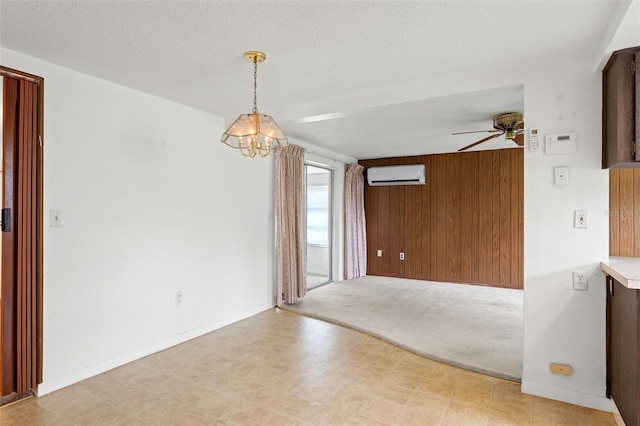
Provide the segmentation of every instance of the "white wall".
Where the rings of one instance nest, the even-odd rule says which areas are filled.
[[[601,77],[599,72],[592,70],[586,58],[570,58],[554,67],[541,66],[529,71],[525,81],[525,120],[527,128],[538,127],[542,135],[570,131],[577,132],[578,150],[577,154],[557,155],[527,152],[525,159],[525,233],[524,354],[523,391],[602,409],[611,408],[605,397],[605,280],[598,263],[608,256],[608,172],[601,169]],[[590,272],[588,292],[572,290],[572,273],[576,269]],[[565,187],[554,187],[552,168],[556,166],[569,166],[570,184]],[[591,226],[587,230],[573,228],[573,213],[574,209],[589,209]],[[551,362],[573,365],[574,373],[571,377],[554,375],[548,370]]]
[[[573,155],[549,156],[529,153],[525,159],[525,353],[522,389],[526,392],[601,409],[616,410],[610,400],[604,399],[606,367],[605,338],[605,280],[598,263],[608,255],[608,170],[601,170],[601,70],[612,51],[640,44],[640,1],[634,0],[631,4],[618,6],[619,13],[613,17],[609,31],[602,37],[604,48],[597,49],[595,60],[591,52],[578,52],[559,66],[550,66],[551,62],[529,70],[525,85],[525,107],[527,127],[539,126],[543,134],[575,130],[578,136],[578,153]],[[570,186],[562,188],[552,187],[551,168],[558,165],[570,166]],[[585,292],[572,291],[568,285],[573,270],[589,271],[589,290]],[[573,209],[590,209],[590,229],[581,231],[571,227]],[[573,376],[567,377],[550,374],[548,367],[549,362],[570,363],[574,369]]]
[[[44,305],[43,382],[38,391],[43,394],[271,307],[272,303],[271,211],[272,167],[270,159],[247,159],[218,141],[224,126],[218,117],[4,49],[0,52],[3,65],[45,77],[44,275]],[[52,209],[62,210],[62,228],[49,228],[48,213]],[[174,305],[175,291],[183,291],[183,305]]]

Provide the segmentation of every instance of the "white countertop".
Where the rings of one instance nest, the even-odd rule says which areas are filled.
[[[604,272],[612,277],[626,287],[632,289],[640,289],[640,258],[634,257],[610,257],[601,263],[601,267]]]

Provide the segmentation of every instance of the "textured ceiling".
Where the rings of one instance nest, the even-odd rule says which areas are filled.
[[[525,63],[569,53],[593,54],[619,2],[611,1],[388,1],[381,2],[347,1],[223,1],[106,1],[71,1],[34,2],[0,1],[0,46],[216,114],[228,120],[251,109],[252,67],[242,57],[246,50],[264,50],[268,60],[258,68],[258,107],[265,113],[275,110],[296,111],[296,106],[329,99],[342,99],[378,90],[449,76],[507,67],[515,63]],[[506,88],[447,99],[439,98],[350,111],[347,117],[325,110],[328,118],[305,122],[303,116],[274,117],[291,136],[359,158],[415,154],[416,138],[424,144],[439,144],[446,150],[442,136],[478,123],[480,116],[488,126],[491,116],[523,105],[522,89]],[[375,136],[358,145],[351,143],[367,125],[376,130]],[[394,117],[403,118],[424,117],[420,125],[401,126]],[[383,140],[399,141],[385,150],[379,146]],[[424,146],[424,152],[434,152],[434,146]]]

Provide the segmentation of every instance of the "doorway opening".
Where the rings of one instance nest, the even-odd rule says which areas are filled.
[[[309,290],[334,281],[333,280],[333,170],[316,165],[305,164],[306,215],[307,221],[307,286]]]

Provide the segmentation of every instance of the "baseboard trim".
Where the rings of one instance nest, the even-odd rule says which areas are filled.
[[[612,403],[613,403],[615,407],[614,416],[615,421],[618,426],[624,426],[626,425],[621,415],[618,410],[614,400],[612,398]]]
[[[153,344],[99,363],[50,380],[46,380],[38,386],[37,395],[42,396],[73,384],[142,358],[221,328],[252,316],[259,313],[273,308],[273,305],[266,303],[250,309],[230,316],[222,320],[199,327],[158,342]]]
[[[521,391],[524,393],[577,405],[604,411],[616,413],[618,411],[613,401],[603,396],[599,396],[581,393],[570,390],[562,389],[527,381],[523,379],[521,387]]]

